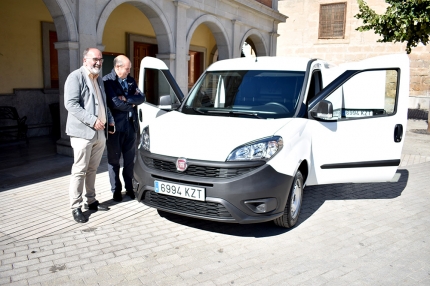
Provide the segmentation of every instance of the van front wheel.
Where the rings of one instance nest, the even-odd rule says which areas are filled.
[[[284,212],[282,216],[274,220],[274,223],[279,226],[286,228],[291,228],[297,223],[299,216],[302,204],[303,190],[303,176],[299,170],[298,170],[296,174],[290,191],[288,197],[285,208],[284,207]]]

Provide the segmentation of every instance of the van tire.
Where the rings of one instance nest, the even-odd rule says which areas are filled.
[[[273,221],[278,226],[286,228],[292,228],[297,223],[300,213],[302,205],[303,191],[303,176],[299,170],[295,175],[293,183],[285,206],[283,215]]]

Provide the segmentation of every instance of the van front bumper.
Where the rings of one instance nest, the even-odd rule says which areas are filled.
[[[134,169],[135,191],[137,200],[147,205],[163,211],[191,217],[215,221],[238,223],[253,223],[271,221],[283,214],[288,195],[293,181],[293,177],[279,173],[264,161],[252,162],[212,162],[196,160],[189,160],[189,170],[196,170],[184,174],[176,171],[175,164],[177,158],[153,154],[140,150],[136,160]],[[154,180],[196,187],[205,188],[206,196],[205,201],[200,201],[160,194],[155,192]],[[210,173],[204,173],[206,169],[210,169]]]

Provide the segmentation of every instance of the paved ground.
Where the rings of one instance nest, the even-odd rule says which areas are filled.
[[[90,218],[89,224],[75,224],[68,208],[68,186],[71,158],[56,155],[43,140],[27,147],[2,150],[0,168],[0,285],[243,285],[430,285],[430,135],[423,133],[428,124],[422,120],[409,120],[401,166],[392,182],[372,184],[338,184],[306,188],[301,217],[298,225],[290,230],[281,229],[270,223],[247,225],[223,224],[163,214],[130,200],[117,204],[111,201],[105,160],[99,171],[96,184],[98,198],[112,206],[109,212],[86,213]],[[21,154],[18,161],[13,151]]]

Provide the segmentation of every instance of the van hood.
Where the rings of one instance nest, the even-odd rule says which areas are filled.
[[[149,124],[150,144],[150,151],[155,154],[192,159],[224,162],[230,153],[239,146],[255,140],[274,135],[283,126],[292,120],[292,118],[263,120],[263,119],[246,118],[215,116],[208,116],[184,114],[176,111],[171,111],[157,118]]]

